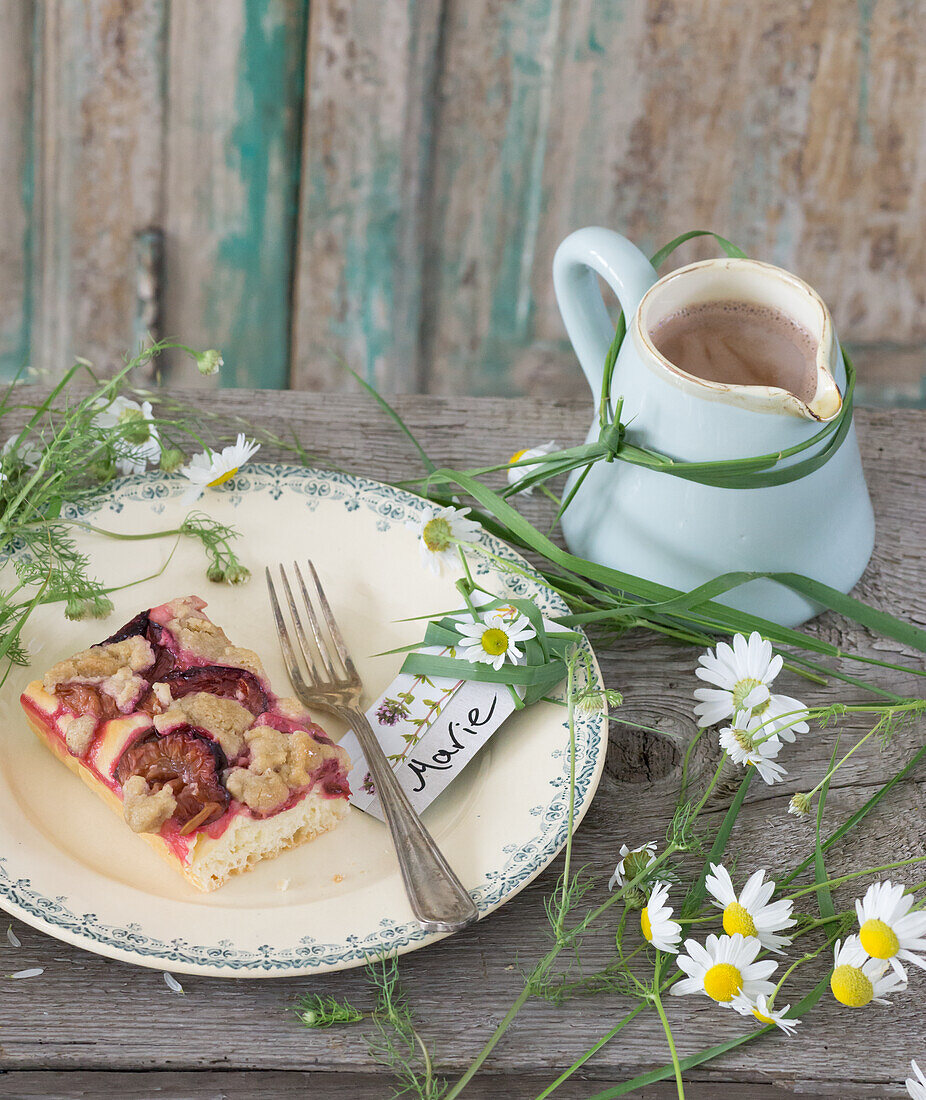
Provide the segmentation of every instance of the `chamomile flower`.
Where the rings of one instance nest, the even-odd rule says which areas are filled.
[[[459,564],[457,549],[458,544],[476,542],[480,528],[478,523],[467,518],[469,508],[459,509],[449,506],[444,508],[427,510],[418,521],[411,521],[405,525],[418,535],[422,563],[439,576],[444,565],[452,567]]]
[[[762,994],[769,995],[774,991],[774,984],[767,980],[777,967],[775,960],[754,961],[763,947],[757,938],[743,936],[738,933],[732,936],[709,935],[704,946],[692,938],[685,941],[685,953],[677,956],[678,967],[688,976],[672,985],[671,994],[680,996],[695,993],[703,994],[720,1003],[729,1004],[738,994],[754,1001]]]
[[[793,903],[785,899],[769,903],[775,888],[774,881],[764,881],[766,870],[758,870],[748,879],[740,895],[736,894],[730,875],[722,865],[712,864],[704,885],[714,899],[713,905],[723,910],[723,929],[729,935],[739,933],[747,937],[756,937],[764,948],[780,954],[781,948],[790,944],[790,937],[776,934],[797,924],[791,917]]]
[[[834,952],[834,968],[830,981],[831,990],[836,1000],[849,1007],[858,1008],[866,1006],[873,1001],[885,1005],[891,1004],[886,998],[888,994],[905,990],[907,985],[906,980],[889,971],[888,964],[878,959],[869,958],[858,936],[850,936],[843,942],[836,940]]]
[[[659,950],[671,953],[678,953],[682,929],[679,923],[671,919],[673,911],[666,903],[669,889],[669,884],[659,881],[652,890],[646,905],[640,912],[641,931],[646,940]]]
[[[512,466],[511,464],[520,462],[530,459],[540,458],[554,452],[558,449],[557,444],[552,440],[546,444],[532,448],[522,449],[513,454],[509,460],[509,467],[507,471],[507,477],[509,485],[517,485],[526,477],[533,473],[535,464],[529,465]],[[528,495],[533,493],[533,485],[521,491]]]
[[[913,952],[926,950],[926,911],[911,911],[915,900],[913,894],[905,894],[904,884],[893,884],[888,880],[870,885],[863,899],[857,899],[855,905],[860,926],[859,939],[866,953],[876,959],[888,962],[899,977],[906,979],[906,971],[899,960],[906,960],[926,970],[926,959]]]
[[[19,434],[14,434],[5,442],[0,453],[5,458],[15,450],[15,459],[28,469],[33,469],[38,466],[43,454],[43,448],[28,437],[19,443]]]
[[[799,817],[806,817],[809,813],[812,806],[812,799],[810,795],[803,793],[796,793],[789,802],[788,813],[793,814]]]
[[[737,715],[732,725],[720,730],[719,743],[734,764],[754,766],[764,781],[769,785],[779,781],[787,772],[776,760],[783,743],[763,722],[761,716],[750,717],[744,712]]]
[[[490,663],[494,669],[499,670],[506,660],[516,663],[524,656],[517,643],[536,637],[535,631],[526,617],[520,614],[513,621],[496,612],[474,620],[458,619],[456,625],[461,637],[461,645],[464,649],[463,656],[472,663]]]
[[[626,845],[622,845],[619,853],[621,857],[608,883],[609,890],[613,890],[615,886],[622,887],[628,882],[634,880],[638,875],[655,861],[656,842],[649,842],[639,847],[631,850]]]
[[[760,994],[755,1000],[739,995],[732,1000],[731,1007],[742,1016],[752,1015],[763,1024],[773,1024],[789,1036],[793,1035],[801,1020],[787,1018],[786,1014],[790,1009],[790,1003],[781,1009],[774,1009],[769,1006],[768,999],[765,994]]]
[[[106,430],[119,429],[114,441],[117,470],[123,475],[143,473],[149,463],[158,463],[161,451],[158,433],[153,421],[151,403],[147,401],[140,404],[120,395],[101,408],[94,418],[94,426]]]
[[[193,456],[188,465],[180,467],[179,472],[193,483],[183,498],[183,503],[190,503],[200,498],[206,488],[214,488],[230,480],[239,470],[260,448],[260,444],[246,439],[244,433],[239,433],[235,444],[226,447],[220,452],[203,452]]]
[[[913,1100],[926,1100],[926,1078],[915,1060],[911,1060],[911,1066],[917,1078],[908,1077],[905,1082],[908,1093]]]
[[[713,725],[741,711],[749,712],[767,702],[771,695],[769,687],[781,669],[784,659],[779,655],[773,655],[771,644],[754,631],[747,640],[741,633],[733,636],[732,645],[722,642],[718,643],[715,650],[709,650],[699,658],[699,665],[694,674],[714,687],[696,689],[694,695],[699,702],[694,711],[701,726]]]

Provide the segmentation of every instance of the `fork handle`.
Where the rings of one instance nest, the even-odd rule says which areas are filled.
[[[455,932],[477,920],[478,910],[472,898],[461,883],[413,808],[364,713],[357,708],[346,708],[344,714],[357,736],[368,765],[391,833],[407,895],[414,913],[422,927],[428,931]]]

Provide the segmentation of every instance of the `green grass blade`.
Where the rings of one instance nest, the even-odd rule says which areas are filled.
[[[424,448],[399,414],[379,392],[347,364],[339,361],[340,365],[370,394],[383,410],[395,423],[416,449],[426,468],[429,472],[436,469],[436,465],[430,458]]]
[[[821,829],[824,807],[831,777],[829,775],[823,783],[819,792],[816,819],[814,854],[814,874],[818,888],[816,893],[821,917],[826,918],[834,917],[836,912],[834,903],[828,883],[828,876],[825,865],[823,850],[821,843]],[[831,758],[829,768],[832,769],[836,761],[840,738],[837,734]]]
[[[911,759],[889,782],[884,785],[861,807],[833,832],[821,846],[823,851],[835,844],[870,813],[894,786],[909,775],[926,753],[926,745],[923,745]],[[798,864],[786,877],[777,882],[780,889],[789,884],[812,865],[815,856],[811,855]]]
[[[704,896],[706,878],[709,873],[710,864],[720,862],[736,820],[745,798],[755,770],[748,768],[744,777],[716,835],[714,842],[697,880],[691,887],[682,904],[682,915],[691,916],[697,912]]]

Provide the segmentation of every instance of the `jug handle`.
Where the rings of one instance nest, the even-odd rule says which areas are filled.
[[[553,263],[554,290],[566,330],[593,393],[597,397],[602,387],[605,360],[614,336],[614,330],[595,277],[600,274],[616,294],[629,325],[645,293],[657,280],[656,271],[643,253],[625,237],[613,231],[599,227],[587,227],[574,232],[564,239],[557,249]]]

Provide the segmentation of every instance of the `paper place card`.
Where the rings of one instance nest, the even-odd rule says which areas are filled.
[[[466,766],[515,708],[511,692],[503,685],[401,673],[365,713],[416,812],[421,813]],[[354,764],[349,776],[352,805],[385,821],[368,767],[353,730],[349,729],[339,743],[349,752]],[[441,654],[447,651],[431,646],[421,653]]]

